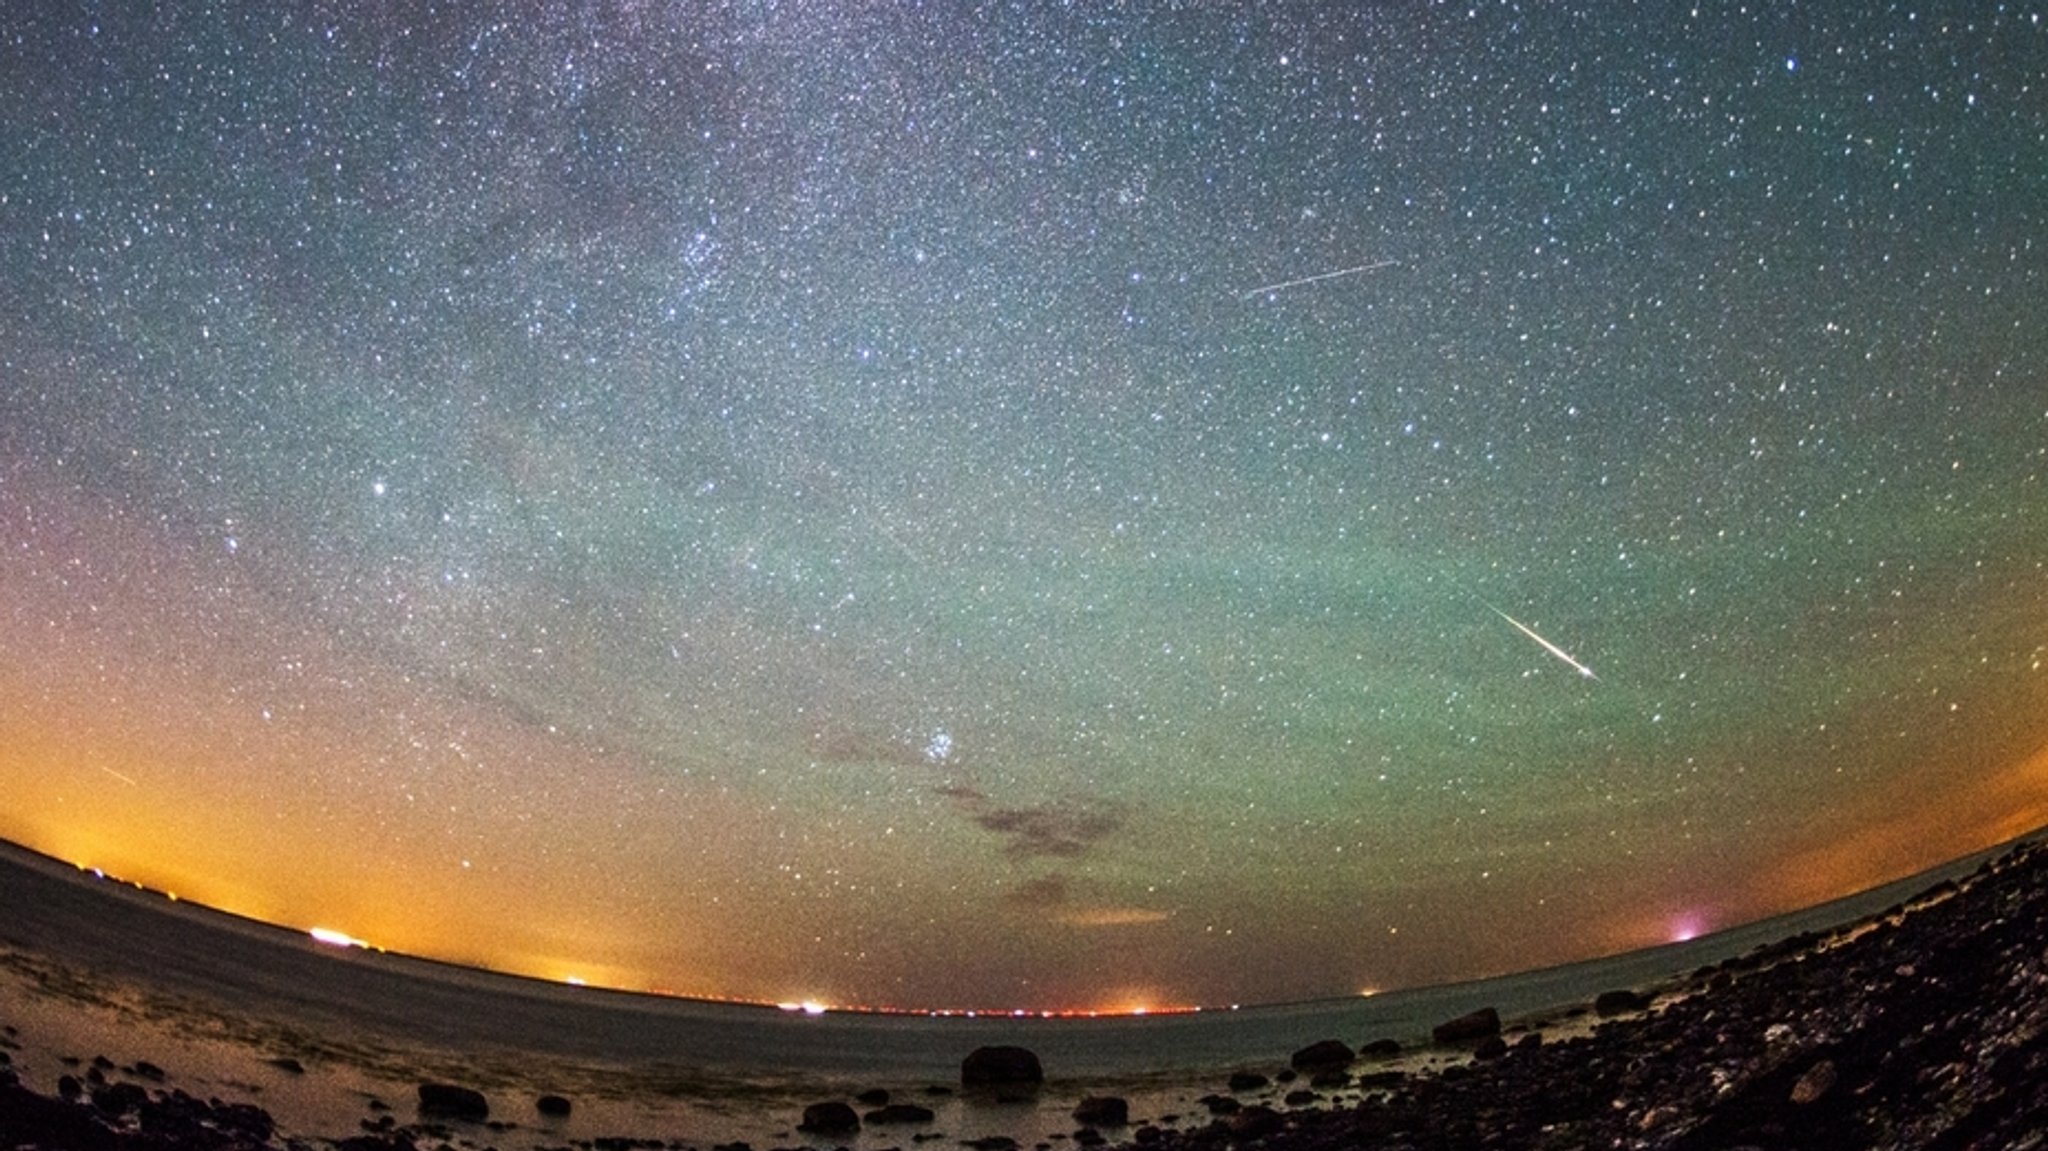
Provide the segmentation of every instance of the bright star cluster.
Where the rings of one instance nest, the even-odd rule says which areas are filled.
[[[0,28],[0,836],[239,913],[456,961],[612,986],[772,1002],[999,1009],[1266,1002],[1448,980],[1619,951],[1810,905],[2048,823],[2048,28],[2026,5],[1703,6],[1666,16],[1596,4],[1379,7],[618,3],[15,6]]]

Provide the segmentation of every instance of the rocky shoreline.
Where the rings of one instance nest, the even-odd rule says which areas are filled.
[[[2033,840],[1904,904],[1831,932],[1797,936],[1654,988],[1617,988],[1591,1002],[1504,1024],[1493,1010],[1443,1022],[1425,1051],[1373,1036],[1311,1038],[1285,1067],[1240,1069],[1200,1099],[1198,1115],[1133,1116],[1122,1098],[1076,1099],[1073,1128],[1048,1134],[1038,1147],[1133,1145],[1156,1151],[1509,1148],[1622,1147],[1687,1151],[1740,1147],[2027,1148],[2048,1145],[2048,848]],[[0,1020],[0,1148],[413,1151],[487,1145],[519,1125],[495,1118],[483,1092],[453,1084],[422,1082],[411,1122],[387,1104],[353,1131],[318,1137],[280,1131],[268,1112],[250,1101],[192,1097],[153,1064],[72,1055],[53,1091],[38,1091],[14,1070],[15,1030]],[[922,1105],[877,1090],[844,1100],[821,1100],[791,1118],[792,1146],[967,1144],[981,1151],[1010,1151],[1013,1139],[949,1139]],[[1046,1090],[1036,1055],[1012,1047],[974,1052],[958,1085],[927,1089],[984,1094],[989,1104]],[[581,1151],[687,1146],[642,1133],[562,1142]],[[519,1103],[541,1115],[567,1115],[574,1100],[553,1095]]]

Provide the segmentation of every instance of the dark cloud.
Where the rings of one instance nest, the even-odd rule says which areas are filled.
[[[1051,804],[1031,807],[1009,807],[980,812],[974,816],[976,824],[986,830],[1008,838],[1007,852],[1016,856],[1070,858],[1079,856],[1123,827],[1125,818],[1119,810],[1109,807],[1091,809],[1069,804]]]

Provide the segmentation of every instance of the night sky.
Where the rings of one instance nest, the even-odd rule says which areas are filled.
[[[2048,821],[2048,5],[1675,5],[979,5],[800,0],[709,5],[12,4],[0,23],[0,836],[234,912],[501,970],[692,995],[893,1007],[1110,1009],[1288,1000],[1463,978],[1624,950],[1799,907],[1923,868]]]

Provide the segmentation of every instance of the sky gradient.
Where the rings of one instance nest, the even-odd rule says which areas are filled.
[[[235,912],[500,970],[693,995],[909,1008],[1121,1008],[1288,1000],[1458,979],[1629,949],[1806,905],[1911,872],[2048,823],[2048,17],[2032,5],[1796,6],[1624,12],[1612,6],[953,6],[799,4],[475,6],[430,18],[413,5],[28,5],[0,30],[0,836]]]

